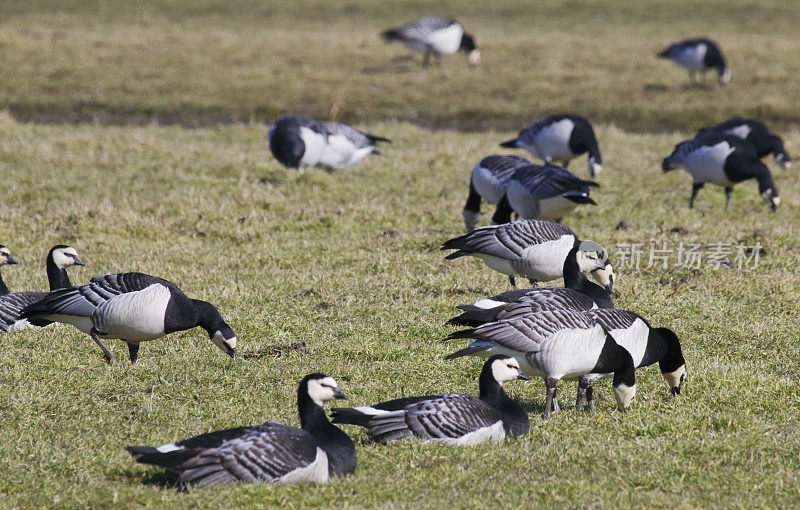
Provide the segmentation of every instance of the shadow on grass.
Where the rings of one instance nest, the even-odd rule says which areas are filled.
[[[151,486],[166,490],[179,490],[177,483],[178,475],[169,471],[160,468],[154,467],[151,469],[143,470],[139,470],[132,468],[124,469],[113,472],[108,478],[117,481],[122,481],[132,485],[138,484],[142,485]]]

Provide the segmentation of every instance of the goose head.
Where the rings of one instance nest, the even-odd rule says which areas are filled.
[[[463,33],[459,49],[467,53],[468,55],[468,61],[469,65],[474,66],[480,64],[481,60],[481,52],[477,47],[473,36],[469,34]]]
[[[78,256],[77,250],[73,247],[64,245],[55,245],[50,251],[48,256],[59,269],[65,269],[65,268],[77,265],[81,266],[85,266],[85,264]]]
[[[0,265],[11,265],[19,263],[15,260],[10,251],[6,246],[0,245]]]
[[[592,277],[609,292],[611,292],[615,278],[615,273],[604,248],[598,244],[591,241],[584,241],[580,243],[576,256],[578,266],[580,271],[586,273],[591,273]]]
[[[306,393],[311,400],[316,404],[321,407],[327,402],[338,399],[347,399],[346,395],[339,390],[337,381],[332,377],[319,373],[307,375],[301,383],[298,390],[300,394]]]
[[[528,376],[522,372],[518,361],[514,358],[504,355],[495,355],[486,361],[486,365],[491,369],[492,377],[500,384],[514,380],[529,380]]]

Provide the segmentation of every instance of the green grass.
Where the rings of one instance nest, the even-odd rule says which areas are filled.
[[[172,279],[190,295],[216,303],[237,333],[241,352],[304,340],[309,351],[231,361],[197,329],[143,345],[137,367],[126,365],[124,344],[111,344],[120,361],[109,368],[91,339],[71,328],[55,327],[0,337],[0,507],[387,507],[797,507],[800,464],[797,316],[800,188],[796,169],[774,172],[783,200],[777,215],[767,211],[751,182],[737,187],[727,211],[722,190],[708,186],[688,211],[689,177],[680,171],[662,175],[659,160],[695,127],[735,112],[759,113],[780,125],[790,154],[800,149],[797,106],[796,13],[791,2],[764,2],[764,9],[726,8],[714,31],[705,25],[720,4],[630,4],[626,10],[597,2],[550,3],[526,10],[516,2],[451,8],[485,43],[485,65],[471,70],[461,58],[448,61],[449,77],[392,59],[403,50],[381,45],[374,33],[386,25],[431,10],[421,3],[354,3],[324,9],[309,20],[298,6],[208,3],[12,2],[0,15],[0,156],[4,224],[1,240],[22,263],[2,270],[11,290],[45,289],[43,257],[53,243],[72,243],[88,266],[70,271],[74,283],[102,274],[138,270]],[[463,230],[461,216],[470,168],[514,133],[516,121],[549,109],[575,109],[595,116],[605,169],[594,196],[600,206],[580,209],[565,222],[583,237],[599,242],[619,261],[623,243],[761,243],[768,252],[757,269],[618,269],[617,306],[641,313],[656,326],[670,326],[682,337],[689,373],[684,395],[673,399],[655,367],[639,371],[637,401],[627,415],[617,414],[607,381],[594,415],[573,412],[574,382],[561,385],[562,413],[541,421],[544,387],[539,380],[507,387],[531,412],[532,435],[505,443],[458,450],[413,442],[382,447],[370,444],[362,430],[347,428],[358,442],[359,468],[353,477],[325,485],[224,487],[179,495],[160,471],[135,464],[122,448],[129,444],[156,444],[226,427],[276,420],[296,426],[295,385],[306,372],[322,371],[336,377],[354,405],[404,395],[446,391],[475,393],[479,359],[442,360],[463,343],[442,344],[456,306],[508,289],[507,280],[475,260],[444,261],[438,245]],[[360,127],[395,140],[359,166],[334,173],[285,171],[268,153],[264,123],[163,128],[140,121],[173,115],[186,123],[270,117],[289,110],[326,117],[335,103],[339,118],[358,118]],[[730,88],[687,89],[683,73],[650,56],[670,39],[703,31],[729,46],[734,75]],[[481,132],[425,131],[431,122],[458,125],[465,120],[494,128]],[[86,116],[130,125],[66,124],[19,121],[80,120]],[[605,64],[594,66],[591,54],[567,59],[573,45],[603,53]],[[301,27],[310,31],[302,50],[280,39]],[[639,63],[625,61],[620,48],[642,49]],[[529,52],[527,61],[507,52],[510,47]],[[646,84],[666,85],[646,98]],[[622,219],[630,222],[629,230],[613,230]],[[584,158],[572,168],[585,177]],[[687,130],[656,134],[676,125]]]

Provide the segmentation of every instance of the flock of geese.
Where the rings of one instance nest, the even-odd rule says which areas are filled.
[[[636,312],[615,309],[611,294],[615,273],[603,246],[582,239],[560,221],[579,205],[596,205],[589,192],[599,184],[578,177],[566,168],[570,161],[586,153],[590,180],[603,170],[599,145],[590,121],[577,115],[552,115],[520,131],[516,138],[501,143],[502,148],[522,148],[544,164],[540,165],[515,155],[491,155],[474,166],[463,216],[467,233],[442,243],[449,261],[470,255],[483,261],[489,268],[507,276],[514,287],[519,276],[535,284],[563,278],[564,287],[536,287],[513,290],[458,307],[462,312],[447,323],[464,328],[443,339],[463,345],[445,359],[473,356],[487,358],[478,378],[478,395],[444,394],[408,397],[355,407],[333,408],[330,421],[322,406],[345,397],[334,378],[317,372],[302,379],[296,392],[300,429],[273,422],[218,431],[155,447],[132,446],[127,448],[138,462],[163,467],[178,474],[180,488],[201,487],[232,482],[321,482],[356,471],[356,449],[350,437],[334,424],[363,426],[372,440],[383,443],[415,437],[454,446],[471,445],[529,433],[529,415],[503,391],[503,383],[539,377],[546,384],[544,418],[560,410],[556,391],[560,380],[578,380],[575,410],[594,408],[593,384],[610,377],[617,408],[626,411],[636,395],[636,369],[657,363],[672,395],[680,395],[687,371],[679,337],[667,327],[655,327]],[[131,363],[137,362],[140,343],[200,326],[222,352],[236,358],[236,335],[212,304],[187,297],[173,282],[137,272],[98,276],[85,285],[73,287],[66,272],[71,265],[84,265],[74,248],[58,244],[47,253],[46,264],[50,292],[10,292],[0,277],[0,330],[7,332],[59,322],[73,325],[96,341],[108,363],[116,358],[104,341],[119,338],[127,344]],[[664,172],[681,166],[693,177],[690,207],[706,182],[724,187],[729,203],[734,184],[755,178],[762,198],[774,211],[781,199],[770,172],[760,159],[769,153],[784,168],[791,160],[781,139],[756,120],[736,118],[702,130],[693,139],[681,142],[663,162]],[[387,140],[338,123],[289,117],[278,120],[269,130],[268,143],[275,158],[288,168],[319,166],[331,170],[355,165]],[[386,41],[399,41],[424,54],[423,63],[463,50],[474,66],[481,61],[475,39],[451,18],[428,16],[382,33]],[[707,39],[690,39],[671,46],[659,54],[689,69],[690,77],[713,68],[724,85],[731,77],[719,46]],[[496,206],[491,225],[477,228],[482,199]],[[9,249],[0,246],[0,265],[17,264]]]

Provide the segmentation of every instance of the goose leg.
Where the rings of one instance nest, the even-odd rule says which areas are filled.
[[[536,279],[532,278],[528,278],[529,281],[532,286],[538,286],[538,281]]]
[[[127,344],[129,349],[129,353],[130,359],[132,365],[137,363],[138,358],[138,353],[140,345],[141,344],[136,344],[128,342]]]
[[[694,201],[697,194],[699,190],[703,188],[704,184],[705,183],[698,183],[694,182],[692,186],[692,190],[690,200],[689,207],[690,209],[694,207]]]
[[[693,84],[697,83],[696,82],[695,75],[695,71],[693,70],[689,70],[690,83]]]
[[[106,361],[110,364],[114,362],[115,358],[113,354],[109,349],[102,341],[99,337],[99,331],[93,327],[90,331],[90,335],[97,345],[103,350]]]
[[[513,276],[509,276],[509,280],[512,287],[515,288],[516,288],[515,277]]]
[[[550,415],[551,411],[556,412],[558,411],[556,397],[556,389],[558,380],[553,378],[545,378],[545,383],[547,391],[544,413],[544,419],[548,419]]]
[[[586,395],[588,406],[588,411],[593,413],[594,409],[593,392],[593,388],[594,387],[590,386],[586,389]]]
[[[726,199],[726,207],[729,207],[731,202],[732,196],[733,188],[734,187],[730,186],[729,187],[725,187]]]
[[[557,398],[557,387],[553,387],[553,412],[555,413],[559,413],[560,409]]]
[[[591,388],[591,383],[583,376],[579,381],[579,385],[578,390],[575,407],[576,411],[582,410],[581,409],[583,401],[587,394],[587,390]]]

